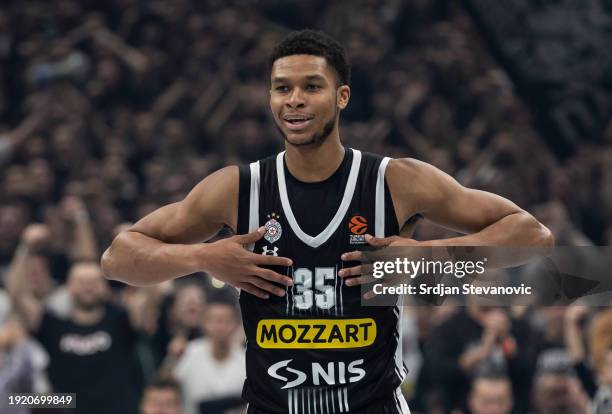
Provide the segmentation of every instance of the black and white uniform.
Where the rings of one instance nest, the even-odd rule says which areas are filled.
[[[256,253],[292,258],[293,267],[272,267],[276,271],[292,278],[295,284],[287,289],[284,297],[273,296],[264,301],[242,290],[240,302],[247,341],[247,376],[242,395],[249,404],[249,413],[327,414],[334,413],[410,413],[399,388],[407,372],[401,360],[400,307],[370,307],[361,305],[361,287],[347,287],[337,273],[340,268],[356,265],[341,261],[340,254],[365,247],[365,233],[381,237],[399,234],[399,228],[384,176],[389,159],[347,148],[343,162],[331,177],[321,183],[302,183],[290,175],[284,160],[284,152],[240,168],[238,234],[245,234],[265,225],[267,234],[250,248]]]

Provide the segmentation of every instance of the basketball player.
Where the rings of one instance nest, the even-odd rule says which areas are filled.
[[[274,120],[285,141],[285,151],[247,166],[230,166],[213,173],[196,186],[184,200],[158,209],[118,236],[101,259],[107,277],[136,285],[148,285],[200,271],[241,289],[240,301],[247,340],[247,376],[242,395],[249,403],[248,413],[409,413],[408,407],[398,388],[405,375],[397,326],[400,312],[397,307],[361,307],[359,267],[342,259],[365,244],[417,246],[420,242],[396,236],[407,221],[417,214],[469,235],[452,239],[427,241],[429,245],[547,245],[552,243],[551,233],[526,212],[502,197],[462,187],[452,178],[428,164],[411,159],[393,160],[342,146],[338,125],[340,112],[348,105],[350,96],[350,70],[343,47],[323,33],[306,30],[289,34],[275,49],[270,60],[270,106]],[[238,235],[209,244],[198,243],[212,237],[224,224],[232,228]]]

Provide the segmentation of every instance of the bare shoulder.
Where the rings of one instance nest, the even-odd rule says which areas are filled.
[[[189,213],[203,216],[220,224],[233,226],[236,220],[235,216],[237,211],[239,184],[239,170],[238,166],[233,165],[219,169],[206,177],[196,185],[183,202],[185,208],[189,210]]]
[[[450,176],[434,166],[425,162],[412,158],[393,159],[389,162],[385,176],[391,189],[396,189],[403,192],[407,191],[410,192],[426,190],[430,193],[434,192],[443,181],[453,180]]]
[[[442,171],[430,164],[413,158],[399,158],[390,160],[386,172],[386,178],[389,180],[398,179],[405,180],[408,178],[417,179],[424,179],[431,178],[438,174],[444,174]]]
[[[235,165],[231,165],[222,168],[212,173],[200,181],[200,183],[194,187],[193,191],[218,192],[221,194],[238,190],[239,182],[239,167]]]
[[[440,196],[444,182],[451,180],[454,181],[450,176],[434,166],[425,162],[412,158],[390,159],[385,175],[394,204],[398,220],[400,224],[414,215],[422,213],[426,207],[433,200]]]

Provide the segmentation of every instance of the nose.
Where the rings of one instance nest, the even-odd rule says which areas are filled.
[[[292,90],[286,101],[286,105],[291,108],[300,108],[305,106],[305,102],[304,99],[303,94],[300,88],[297,87]]]

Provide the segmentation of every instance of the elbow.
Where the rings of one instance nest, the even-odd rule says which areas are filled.
[[[530,229],[529,234],[533,235],[531,236],[531,245],[544,247],[551,248],[555,246],[555,239],[553,233],[546,226],[541,223],[534,217],[530,214],[525,212],[525,216],[527,220],[529,229]]]
[[[111,247],[109,247],[103,254],[101,257],[100,264],[103,276],[108,280],[118,280],[114,275],[115,273],[113,263],[113,259],[111,251]]]
[[[143,277],[135,270],[134,265],[133,250],[129,249],[130,243],[130,231],[125,231],[118,234],[111,244],[106,250],[101,257],[100,262],[102,273],[105,279],[109,280],[118,281],[132,286],[141,287],[149,286],[155,283]]]
[[[114,280],[124,282],[126,281],[119,275],[124,272],[124,263],[125,255],[121,253],[125,250],[125,243],[123,240],[123,232],[118,234],[110,245],[102,255],[100,260],[100,264],[103,275],[107,280]]]
[[[547,247],[554,247],[555,245],[555,238],[552,232],[545,226],[540,223],[537,223],[540,225],[541,241],[542,239],[541,244]]]

